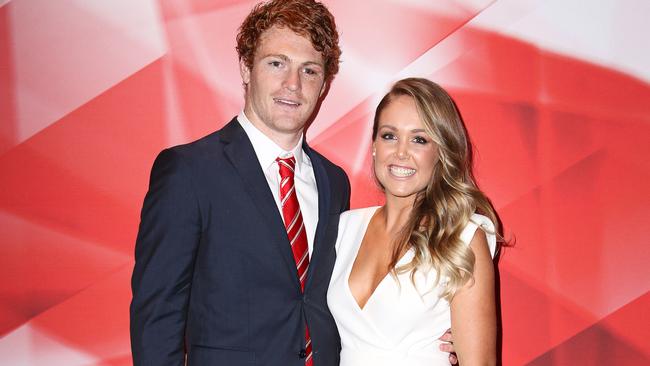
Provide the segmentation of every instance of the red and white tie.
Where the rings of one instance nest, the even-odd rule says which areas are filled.
[[[309,265],[309,258],[307,238],[303,220],[295,188],[294,180],[295,158],[292,156],[288,158],[277,158],[280,176],[280,198],[285,226],[291,246],[293,255],[296,265],[302,291],[304,291],[305,282]],[[305,366],[313,366],[311,340],[306,326],[306,350]]]

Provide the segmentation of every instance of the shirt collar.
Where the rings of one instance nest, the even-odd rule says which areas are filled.
[[[302,146],[304,135],[301,136],[296,146],[289,151],[284,150],[263,133],[256,127],[252,123],[246,116],[242,110],[237,118],[238,121],[250,140],[261,166],[264,170],[268,169],[275,161],[277,157],[287,157],[293,155],[296,160],[296,172],[299,172],[303,163],[310,164],[309,160],[305,155]]]

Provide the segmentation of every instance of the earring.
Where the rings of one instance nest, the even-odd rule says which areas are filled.
[[[376,156],[376,152],[374,149],[372,152],[372,156],[375,157]]]

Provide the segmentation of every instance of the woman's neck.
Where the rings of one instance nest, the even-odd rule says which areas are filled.
[[[384,223],[387,232],[395,234],[402,230],[402,229],[407,222],[413,208],[414,198],[391,197],[393,198],[387,198],[386,203],[383,207],[383,209],[380,213]]]

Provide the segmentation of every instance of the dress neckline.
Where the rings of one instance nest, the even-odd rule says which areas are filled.
[[[357,258],[362,243],[365,238],[369,224],[378,211],[383,206],[375,206],[373,207],[369,207],[368,214],[364,216],[362,223],[363,233],[360,237],[360,239],[356,241],[356,247],[353,252],[354,255],[352,260],[346,271],[345,282],[345,287],[350,298],[359,312],[364,313],[364,310],[375,296],[378,290],[390,275],[390,270],[385,274],[372,291],[363,306],[361,306],[352,292],[349,282],[351,273]],[[412,252],[412,248],[409,248],[400,258],[396,264],[401,264]]]

